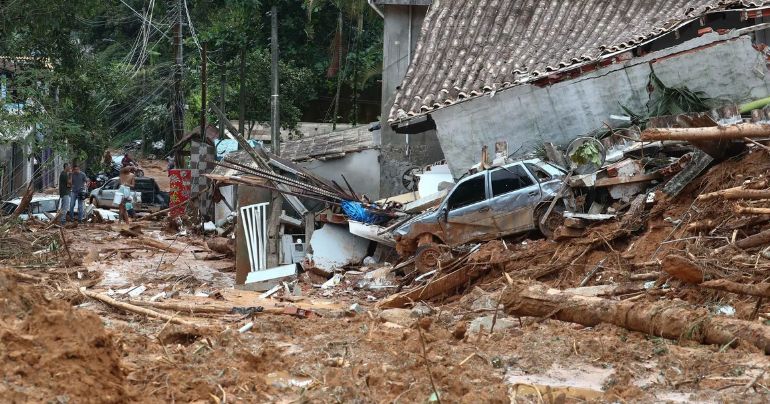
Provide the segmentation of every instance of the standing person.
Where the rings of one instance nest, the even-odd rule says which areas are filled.
[[[105,150],[102,161],[104,172],[108,173],[111,172],[113,164],[113,159],[111,154],[109,150]]]
[[[71,182],[69,165],[68,163],[64,163],[62,172],[59,177],[59,211],[61,215],[61,224],[64,225],[66,221],[67,217],[67,213],[69,208],[70,202]]]
[[[134,217],[135,214],[133,206],[133,200],[131,196],[131,190],[135,185],[135,176],[131,171],[131,167],[123,167],[120,172],[119,178],[120,184],[118,191],[122,195],[121,202],[119,206],[119,214],[121,219],[125,221],[125,223],[130,223],[130,217]]]
[[[86,193],[86,189],[88,182],[87,176],[81,171],[79,165],[75,163],[72,168],[71,181],[70,206],[69,211],[74,221],[74,209],[76,201],[78,205],[78,223],[82,224],[84,212],[84,201]]]

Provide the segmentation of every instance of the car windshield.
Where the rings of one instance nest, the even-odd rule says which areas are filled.
[[[2,207],[2,214],[5,215],[9,215],[13,213],[16,208],[17,208],[18,204],[11,202],[3,202]]]
[[[136,181],[134,189],[137,190],[146,192],[149,191],[156,191],[156,184],[154,180],[150,179],[136,179]]]
[[[58,199],[51,199],[49,200],[43,200],[37,201],[32,203],[31,207],[32,213],[51,213],[57,211]]]

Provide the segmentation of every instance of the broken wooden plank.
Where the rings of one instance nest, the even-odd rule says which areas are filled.
[[[171,253],[180,253],[183,251],[170,245],[172,244],[166,244],[165,242],[144,236],[140,236],[128,240],[128,243],[139,246],[152,248],[164,251]]]
[[[723,198],[728,200],[745,199],[755,200],[760,199],[770,199],[770,189],[754,190],[756,189],[744,189],[732,188],[719,192],[719,196]]]
[[[581,237],[585,235],[585,229],[578,229],[564,226],[560,226],[554,231],[553,238],[554,241],[560,241],[572,238],[576,238]]]
[[[416,302],[431,299],[444,293],[448,293],[474,279],[484,274],[487,270],[480,266],[465,266],[453,272],[443,276],[431,282],[424,286],[404,292],[392,295],[387,298],[377,305],[381,308],[401,308],[412,302]]]
[[[744,138],[757,138],[770,137],[770,125],[766,125],[750,123],[743,123],[727,126],[719,126],[684,128],[649,128],[642,132],[641,137],[641,141],[672,140],[697,141],[700,140],[706,141],[727,140],[744,140]]]
[[[613,214],[597,214],[583,213],[565,212],[564,215],[565,218],[571,218],[582,219],[590,221],[601,221],[614,219],[617,216]]]
[[[703,220],[699,221],[690,223],[686,226],[686,230],[690,232],[696,233],[702,231],[709,231],[717,226],[719,222],[715,220]]]
[[[664,272],[684,282],[692,284],[698,284],[703,282],[703,276],[704,272],[702,268],[692,261],[682,256],[670,254],[665,257],[662,261],[662,268]]]
[[[753,345],[770,355],[770,328],[762,324],[730,318],[710,315],[706,308],[695,308],[688,305],[664,300],[652,302],[622,300],[618,301],[594,297],[580,296],[550,288],[544,284],[532,281],[514,281],[503,294],[501,300],[505,312],[513,316],[550,317],[555,319],[593,327],[603,323],[611,324],[631,330],[674,340],[683,339],[691,340],[706,344],[732,345],[739,340]]]
[[[737,214],[748,214],[765,215],[770,214],[770,208],[752,207],[745,207],[737,205],[732,210]]]
[[[706,288],[725,291],[738,294],[754,296],[759,297],[770,298],[770,283],[744,284],[731,281],[724,279],[718,279],[701,283],[700,286]]]
[[[645,281],[654,280],[658,279],[661,275],[661,273],[659,272],[649,272],[645,273],[633,274],[629,276],[629,280],[632,281]]]
[[[650,174],[643,174],[631,176],[625,176],[608,178],[596,179],[594,186],[599,188],[603,187],[607,187],[616,185],[636,183],[648,182],[659,179],[661,178],[660,174],[656,173]]]
[[[584,229],[588,226],[587,221],[584,220],[579,218],[569,217],[565,217],[564,222],[564,226],[575,229]]]
[[[403,208],[404,212],[411,213],[419,213],[424,211],[430,208],[438,206],[447,194],[449,190],[442,190],[437,192],[418,199],[409,203],[405,204]]]
[[[109,305],[126,311],[144,315],[150,317],[157,318],[169,322],[197,328],[200,325],[184,319],[177,316],[173,316],[148,309],[127,303],[118,301],[104,294],[93,292],[81,287],[80,291],[83,295],[102,302]]]
[[[697,150],[694,154],[691,162],[680,172],[670,179],[663,188],[663,192],[667,195],[672,198],[676,197],[687,185],[701,174],[701,172],[707,168],[709,164],[714,161],[714,158],[701,150]]]

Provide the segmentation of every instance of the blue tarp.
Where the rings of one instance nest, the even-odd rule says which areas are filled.
[[[343,201],[341,204],[342,209],[346,216],[352,220],[368,224],[378,224],[384,222],[387,218],[387,217],[373,213],[366,208],[362,203],[354,201]]]
[[[236,140],[230,139],[223,139],[221,140],[215,140],[214,143],[216,146],[217,160],[220,161],[227,154],[238,150],[238,144]],[[251,146],[256,148],[261,146],[261,142],[254,140],[246,140]]]

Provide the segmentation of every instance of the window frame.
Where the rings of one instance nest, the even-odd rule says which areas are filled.
[[[499,197],[539,184],[539,182],[529,171],[527,167],[522,163],[517,163],[509,165],[503,166],[489,172],[489,187],[490,197],[493,198]],[[524,176],[530,180],[530,184],[509,191],[496,194],[494,190],[492,176],[497,172],[502,170],[514,175],[522,175],[511,170],[514,168],[517,168],[523,171]]]
[[[469,178],[459,183],[453,188],[452,192],[446,200],[445,209],[449,212],[461,209],[483,202],[487,201],[489,198],[489,192],[490,192],[488,184],[489,180],[488,174],[486,171],[483,176],[473,177]],[[476,201],[462,206],[454,207],[451,206],[452,199],[456,194],[461,187],[473,181],[478,181],[479,179],[482,183],[484,188],[482,199]]]

